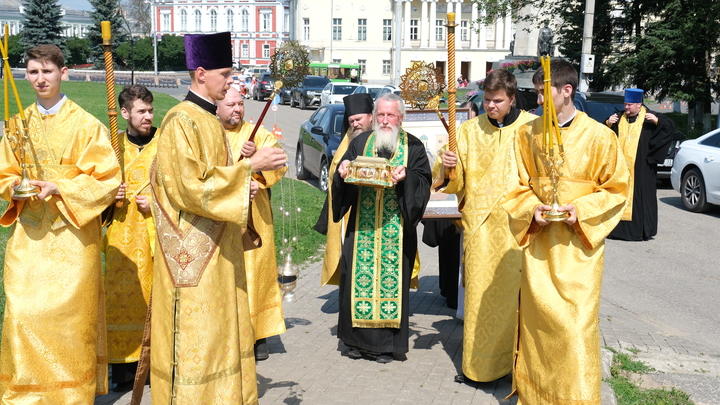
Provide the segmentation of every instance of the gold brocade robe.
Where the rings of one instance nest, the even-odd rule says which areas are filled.
[[[332,209],[328,209],[326,244],[322,269],[321,280],[321,285],[331,284],[332,285],[339,285],[339,268],[342,249],[342,245],[347,227],[347,222],[350,214],[349,212],[338,222],[333,221]],[[341,141],[334,155],[329,169],[328,194],[327,206],[332,208],[332,180],[337,167],[348,148],[350,142],[350,138],[349,134],[353,131],[351,127]]]
[[[162,245],[169,230],[158,226],[152,291],[151,378],[153,403],[161,405],[174,404],[256,404],[258,400],[254,353],[254,338],[248,304],[242,235],[247,219],[252,168],[248,159],[233,163],[224,131],[216,116],[191,101],[183,101],[168,112],[157,135],[156,184],[154,191],[155,202],[182,231],[189,231],[198,216],[223,223],[225,228],[213,251],[205,243],[188,247],[195,259],[207,264],[196,287],[174,287],[163,250],[172,251],[173,244]],[[158,225],[159,218],[154,203],[153,216]],[[203,234],[207,230],[196,228]]]
[[[141,147],[134,145],[123,132],[120,136],[120,145],[125,166],[126,198],[121,208],[114,207],[113,219],[106,232],[104,240],[105,262],[106,267],[105,281],[109,363],[131,363],[139,360],[142,339],[152,284],[153,252],[155,237],[154,221],[150,212],[144,213],[139,209],[134,197],[139,194],[151,198],[149,179],[150,167],[156,153],[156,139]]]
[[[513,379],[514,390],[519,396],[519,403],[527,405],[600,404],[601,371],[598,317],[604,253],[604,239],[619,221],[625,208],[629,173],[619,148],[617,138],[611,130],[578,111],[570,126],[562,131],[565,161],[560,167],[561,176],[558,185],[558,198],[561,205],[572,203],[577,211],[577,222],[571,226],[563,222],[552,222],[542,228],[533,221],[533,212],[538,205],[552,203],[552,189],[542,157],[542,119],[537,119],[519,130],[515,139],[515,151],[520,179],[519,187],[510,193],[503,205],[510,216],[510,229],[523,249],[523,270],[521,279],[518,340]]]
[[[465,291],[465,311],[462,370],[465,375],[472,380],[484,382],[495,380],[508,374],[512,369],[514,333],[516,324],[522,259],[522,253],[508,226],[507,214],[500,204],[504,196],[517,186],[517,169],[513,144],[516,130],[536,116],[523,111],[513,123],[501,128],[493,126],[486,114],[463,123],[458,130],[457,143],[458,163],[456,167],[456,180],[448,182],[443,192],[450,194],[458,194],[462,215],[464,249],[463,264]],[[443,176],[444,171],[441,159],[436,159],[432,177]]]
[[[10,196],[10,188],[20,177],[19,155],[13,152],[6,136],[0,143],[0,192],[9,205],[0,219],[1,226],[12,226],[11,236],[7,244],[4,271],[6,302],[0,359],[0,402],[18,404],[58,404],[93,403],[95,395],[107,393],[107,361],[105,321],[105,301],[101,269],[101,213],[113,201],[120,183],[119,167],[106,129],[103,124],[70,100],[66,99],[56,115],[41,115],[35,103],[26,109],[29,124],[30,146],[25,156],[29,178],[55,182],[60,193],[42,200],[13,201]]]
[[[251,319],[254,330],[256,340],[280,334],[286,331],[282,307],[282,297],[277,280],[277,265],[272,212],[269,189],[283,178],[287,170],[287,166],[273,171],[265,171],[255,175],[254,179],[259,182],[260,188],[252,202],[252,215],[254,227],[262,239],[262,246],[245,252],[245,262]],[[241,157],[241,149],[243,145],[249,138],[255,125],[243,121],[232,130],[226,130],[234,161]],[[254,139],[257,149],[267,147],[282,148],[273,134],[261,127],[258,130]]]

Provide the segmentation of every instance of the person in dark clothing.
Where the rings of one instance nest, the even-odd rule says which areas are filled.
[[[340,272],[338,336],[348,348],[347,356],[353,359],[364,357],[383,363],[391,362],[395,358],[402,358],[409,348],[409,287],[417,249],[417,237],[416,228],[421,219],[430,196],[431,171],[423,143],[416,137],[402,130],[401,125],[404,115],[404,102],[399,96],[389,93],[378,98],[373,113],[373,130],[359,135],[352,141],[337,168],[332,184],[332,202],[333,220],[338,223],[348,211],[350,216],[341,255]],[[361,156],[386,158],[392,168],[389,188],[373,187],[347,182],[349,162]]]
[[[646,241],[657,234],[658,218],[656,164],[664,162],[675,131],[674,122],[662,115],[646,110],[642,103],[644,92],[640,89],[625,89],[625,106],[623,115],[614,114],[607,119],[606,123],[618,136],[621,148],[631,173],[628,203],[622,219],[608,237],[614,239],[633,241]]]

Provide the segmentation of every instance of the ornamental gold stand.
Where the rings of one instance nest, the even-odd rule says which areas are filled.
[[[568,216],[567,212],[559,211],[560,205],[557,193],[558,182],[561,174],[559,170],[564,163],[564,150],[562,141],[561,130],[558,122],[557,115],[552,95],[552,87],[550,63],[550,56],[540,57],[543,71],[544,71],[544,93],[543,114],[542,151],[544,164],[549,171],[549,176],[552,188],[552,195],[551,210],[543,213],[543,218],[549,222],[557,222],[564,221]],[[557,155],[555,152],[555,146],[557,146]]]
[[[26,152],[25,145],[29,144],[30,140],[28,130],[28,123],[25,114],[8,60],[8,52],[9,26],[6,24],[4,28],[4,44],[0,43],[0,53],[1,51],[4,67],[4,133],[9,142],[13,152],[17,152],[20,161],[21,171],[21,182],[14,187],[14,195],[23,199],[33,197],[39,194],[40,190],[37,186],[31,185],[27,172],[25,161]],[[8,86],[9,82],[12,87],[19,110],[20,120],[20,126],[19,126],[16,118],[13,131],[10,124],[9,91]]]

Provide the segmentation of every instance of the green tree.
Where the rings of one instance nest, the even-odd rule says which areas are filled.
[[[688,126],[695,127],[702,119],[706,130],[710,130],[710,104],[720,92],[720,82],[715,72],[716,64],[713,55],[720,53],[720,44],[717,35],[707,35],[715,31],[720,15],[720,5],[716,2],[690,2],[682,0],[669,0],[656,18],[646,23],[642,35],[634,38],[634,52],[626,54],[622,66],[628,76],[628,81],[647,91],[655,93],[658,99],[686,100],[690,109]]]
[[[170,35],[163,35],[162,40],[158,42],[158,70],[186,70],[185,50],[184,45],[184,39],[182,36]]]
[[[153,61],[154,53],[151,36],[139,39],[135,38],[134,49],[134,60],[135,70],[143,71],[154,70]],[[120,45],[117,49],[117,56],[120,61],[120,65],[128,69],[133,67],[132,59],[133,55],[133,48],[131,42],[127,41]]]
[[[66,45],[69,56],[66,62],[69,65],[80,65],[88,63],[88,59],[90,56],[90,51],[91,45],[90,41],[86,38],[71,37],[67,39]]]
[[[27,0],[24,4],[24,10],[22,23],[23,28],[20,32],[20,44],[26,51],[41,44],[52,44],[56,45],[65,52],[65,42],[62,36],[61,17],[61,8],[57,0]]]
[[[8,39],[8,57],[11,67],[17,67],[22,61],[22,57],[24,53],[24,49],[20,44],[20,35],[10,35]]]
[[[104,53],[101,26],[101,21],[110,21],[112,42],[112,51],[115,56],[116,50],[119,45],[127,40],[126,30],[123,28],[124,22],[119,7],[119,0],[89,0],[94,10],[90,14],[95,24],[89,27],[87,36],[91,44],[91,55],[95,60],[95,65],[99,68],[104,68]],[[118,61],[116,56],[116,63]]]

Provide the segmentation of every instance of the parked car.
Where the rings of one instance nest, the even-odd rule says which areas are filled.
[[[306,76],[303,81],[299,86],[290,90],[290,97],[289,101],[291,108],[299,105],[301,109],[305,109],[309,106],[320,106],[320,96],[323,89],[330,81],[327,77],[321,76]]]
[[[283,87],[284,88],[281,88],[278,94],[279,98],[279,103],[282,104],[287,104],[290,102],[291,96],[291,89]]]
[[[326,85],[322,91],[321,96],[321,106],[332,104],[342,104],[344,97],[352,93],[358,85],[354,83],[340,82],[331,82]]]
[[[690,212],[703,212],[708,210],[711,204],[720,204],[720,129],[716,129],[696,139],[683,142],[679,147],[675,156],[670,178],[673,188],[680,193],[683,204]]]
[[[352,94],[368,93],[374,100],[383,88],[387,87],[385,85],[371,84],[363,84],[365,85],[360,85],[356,87]]]
[[[400,91],[399,87],[392,85],[386,85],[378,92],[374,98],[374,100],[386,93],[396,92],[398,93],[395,93],[399,95]]]
[[[274,81],[270,73],[271,72],[264,72],[259,78],[256,85],[253,90],[252,98],[255,100],[262,101],[266,98],[270,96],[273,91],[274,87]]]
[[[301,125],[296,151],[296,171],[298,179],[307,179],[312,175],[318,177],[320,190],[328,192],[329,174],[329,167],[335,153],[341,141],[341,133],[345,110],[345,105],[341,104],[332,104],[318,108],[307,121]]]

